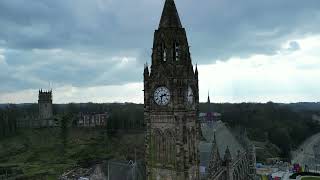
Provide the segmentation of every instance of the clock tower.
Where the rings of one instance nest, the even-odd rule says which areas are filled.
[[[152,53],[152,63],[150,68],[146,65],[144,71],[144,118],[147,129],[145,143],[146,141],[146,153],[145,157],[146,165],[147,180],[199,180],[199,153],[198,149],[199,135],[199,125],[197,120],[199,107],[198,78],[198,73],[197,68],[193,69],[186,32],[182,25],[175,5],[174,0],[166,0],[158,28],[155,32]]]

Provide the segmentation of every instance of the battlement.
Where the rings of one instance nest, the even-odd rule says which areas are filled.
[[[52,102],[52,90],[46,90],[40,89],[39,91],[38,102]]]
[[[52,117],[53,115],[52,98],[52,90],[44,90],[40,89],[39,92],[38,106],[39,108],[39,118],[42,119],[48,119]]]

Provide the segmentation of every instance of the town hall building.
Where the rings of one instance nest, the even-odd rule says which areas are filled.
[[[154,32],[154,40],[152,52],[152,63],[150,69],[146,66],[144,72],[144,118],[147,126],[146,141],[146,171],[148,180],[169,179],[176,180],[199,179],[199,153],[198,149],[199,139],[199,127],[197,117],[199,104],[198,89],[198,77],[197,68],[195,72],[192,64],[186,32],[181,23],[173,0],[166,0],[158,29]]]
[[[145,146],[146,180],[199,180],[203,178],[210,180],[244,180],[253,179],[255,158],[254,153],[254,148],[248,141],[244,147],[222,122],[220,122],[210,129],[203,129],[198,118],[199,112],[199,96],[198,73],[197,67],[193,67],[186,31],[182,25],[175,5],[174,0],[166,0],[159,25],[158,29],[154,31],[154,38],[152,52],[152,63],[150,67],[146,64],[144,70],[144,119],[146,126]],[[200,167],[206,169],[205,174],[201,174]]]

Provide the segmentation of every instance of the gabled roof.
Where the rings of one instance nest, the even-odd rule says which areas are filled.
[[[182,26],[177,10],[175,5],[174,0],[166,0],[165,3],[161,18],[159,26],[159,28],[166,28],[171,27],[178,28],[182,28]]]
[[[216,139],[215,141],[217,145],[219,153],[221,159],[224,159],[225,153],[228,146],[232,160],[237,158],[238,151],[243,152],[246,150],[243,146],[237,139],[228,127],[221,121],[216,121],[212,128],[204,124],[201,127],[202,132],[204,136],[207,141],[201,141],[199,145],[200,155],[200,164],[207,167],[211,157],[210,156],[212,148],[212,142],[214,138],[214,134],[216,134]]]

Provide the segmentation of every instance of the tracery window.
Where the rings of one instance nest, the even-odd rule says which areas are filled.
[[[165,43],[162,43],[162,48],[161,46],[162,54],[162,59],[163,61],[167,61],[167,51],[165,45]]]
[[[150,152],[153,154],[156,161],[159,162],[161,159],[162,143],[161,144],[162,139],[162,135],[160,131],[161,130],[157,130],[157,128],[154,132],[153,143],[154,145],[153,152]]]
[[[174,46],[174,52],[175,52],[174,56],[176,61],[179,61],[180,49],[180,47],[178,43],[175,43]]]
[[[166,148],[167,146],[166,141],[166,137],[163,135],[161,135],[161,136],[160,140],[161,138],[160,149],[159,153],[160,155],[160,159],[159,159],[162,163],[166,163],[166,156],[165,158],[166,154]]]
[[[166,162],[170,164],[174,164],[175,160],[175,142],[173,134],[170,131],[166,131],[166,140],[167,144],[166,149]]]
[[[191,129],[190,129],[188,134],[189,134],[188,142],[189,144],[189,156],[191,162],[193,160],[194,146],[193,138],[192,133],[193,133]]]

